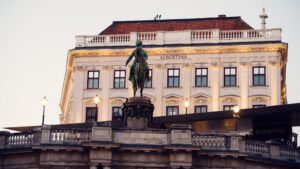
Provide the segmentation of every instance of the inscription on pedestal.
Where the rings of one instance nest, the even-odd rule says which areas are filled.
[[[118,143],[129,144],[139,144],[158,145],[166,145],[167,143],[167,134],[160,134],[144,133],[132,132],[134,133],[129,133],[115,132],[113,138],[114,142]]]

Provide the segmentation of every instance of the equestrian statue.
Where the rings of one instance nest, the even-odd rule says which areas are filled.
[[[148,65],[146,61],[148,57],[148,56],[145,50],[142,49],[142,42],[141,40],[137,40],[136,43],[136,48],[131,54],[128,58],[126,62],[126,67],[133,57],[135,57],[135,59],[132,65],[131,64],[129,79],[132,83],[133,87],[133,92],[135,98],[137,89],[138,88],[140,88],[140,97],[143,97],[143,89],[146,82],[150,80],[149,75],[149,70]]]

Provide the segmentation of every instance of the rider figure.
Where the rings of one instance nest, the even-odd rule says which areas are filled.
[[[134,76],[134,72],[136,67],[136,63],[140,61],[140,58],[144,57],[145,63],[143,66],[145,66],[146,70],[147,70],[146,75],[146,79],[144,79],[150,81],[149,75],[149,71],[148,66],[146,62],[146,61],[148,57],[148,56],[145,50],[142,49],[142,42],[141,40],[137,40],[136,43],[136,48],[128,58],[126,62],[126,67],[127,65],[131,60],[134,55],[135,59],[132,65],[131,66],[129,78],[130,81],[133,81],[135,77]]]

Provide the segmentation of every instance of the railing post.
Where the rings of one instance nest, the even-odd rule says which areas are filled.
[[[7,140],[8,137],[7,137],[10,133],[6,131],[0,131],[0,149],[2,149],[6,148]]]
[[[156,44],[161,45],[165,44],[164,43],[164,32],[162,31],[157,31],[156,34],[157,32],[156,37],[156,42],[155,40]]]
[[[91,140],[94,141],[107,142],[111,142],[112,140],[112,131],[111,127],[98,127],[94,126],[92,129],[92,136]]]
[[[239,142],[239,152],[246,152],[246,140],[244,139],[240,139]]]
[[[220,30],[218,29],[213,29],[212,32],[213,36],[212,34],[213,43],[219,43],[220,41]]]
[[[270,158],[280,159],[280,146],[271,144],[269,146],[269,152]]]
[[[130,45],[135,45],[136,42],[138,38],[137,35],[138,37],[138,33],[136,32],[130,32]]]
[[[192,129],[191,125],[181,124],[173,124],[171,127],[171,144],[180,144],[191,145],[192,143],[192,134],[191,129]]]
[[[77,35],[76,37],[75,35],[76,42],[75,47],[85,47],[85,42],[84,44],[85,40],[84,41],[85,37],[84,35]]]
[[[41,143],[44,144],[50,143],[50,130],[51,126],[43,126],[42,129]]]
[[[238,151],[239,149],[239,138],[241,137],[237,136],[231,136],[230,139],[230,150],[233,151]]]

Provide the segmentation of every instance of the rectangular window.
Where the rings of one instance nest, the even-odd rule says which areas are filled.
[[[195,113],[203,113],[207,112],[207,106],[195,106]]]
[[[122,111],[121,107],[113,107],[112,110],[112,120],[121,120],[122,118]]]
[[[226,67],[228,68],[224,68],[224,86],[236,86],[236,68],[234,67]]]
[[[99,71],[88,71],[88,75],[87,88],[90,89],[98,89],[99,87]]]
[[[152,69],[149,69],[149,76],[150,80],[145,83],[144,87],[147,88],[152,88]]]
[[[126,72],[125,70],[115,70],[114,73],[114,88],[125,88]]]
[[[180,81],[180,69],[168,69],[168,87],[179,87]]]
[[[253,86],[265,86],[265,67],[263,66],[261,67],[253,67]]]
[[[233,109],[235,105],[224,105],[223,107],[223,111],[229,111],[233,110]]]
[[[207,68],[196,68],[195,71],[195,86],[198,87],[207,87],[208,85],[207,86],[208,75]]]
[[[167,116],[178,115],[179,113],[179,107],[177,106],[167,106],[166,110],[167,108]]]
[[[86,123],[90,123],[98,121],[97,120],[97,116],[98,110],[97,112],[97,107],[87,107],[86,110]]]
[[[266,105],[253,105],[253,108],[257,108],[266,107]]]

